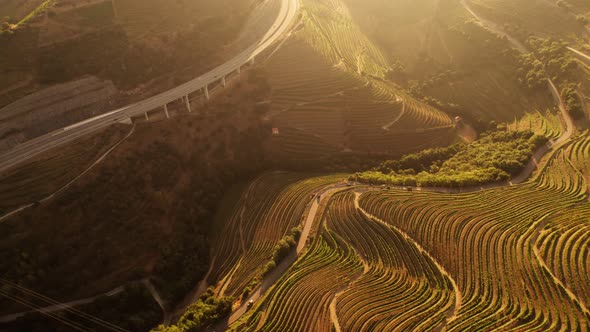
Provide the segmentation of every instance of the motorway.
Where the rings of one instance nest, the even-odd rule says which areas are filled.
[[[83,136],[127,119],[140,116],[147,112],[160,108],[173,101],[178,100],[192,93],[205,88],[209,85],[220,80],[231,73],[238,70],[241,66],[254,60],[256,56],[263,52],[276,41],[288,30],[295,18],[299,8],[299,0],[281,0],[281,8],[278,16],[269,30],[262,38],[231,59],[208,72],[194,79],[175,88],[128,106],[99,115],[44,135],[20,144],[13,149],[0,156],[0,173],[11,168],[46,151],[75,140]]]

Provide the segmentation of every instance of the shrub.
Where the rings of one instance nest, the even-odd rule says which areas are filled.
[[[574,119],[581,119],[584,115],[584,111],[583,106],[578,96],[577,91],[577,84],[569,84],[562,90],[561,94],[565,104],[567,110]]]
[[[301,226],[294,228],[290,230],[289,234],[282,238],[275,246],[273,252],[272,259],[264,266],[263,271],[263,276],[267,274],[275,268],[290,252],[292,248],[296,247],[302,231]]]

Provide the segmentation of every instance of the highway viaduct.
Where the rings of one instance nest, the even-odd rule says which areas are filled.
[[[266,50],[288,31],[295,19],[299,10],[299,0],[275,0],[282,3],[277,17],[265,35],[247,48],[229,60],[208,72],[192,80],[172,89],[130,105],[96,116],[43,135],[22,143],[0,156],[0,173],[11,168],[46,151],[75,140],[83,136],[116,123],[127,121],[134,118],[143,116],[149,118],[148,112],[162,109],[168,118],[169,116],[168,104],[179,100],[184,103],[187,110],[192,111],[190,95],[198,92],[207,100],[211,98],[212,86],[216,84],[223,87],[227,85],[227,78],[235,73],[240,74],[242,67],[248,64],[254,64],[256,57]]]

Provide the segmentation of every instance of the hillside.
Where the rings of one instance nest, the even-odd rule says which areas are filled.
[[[22,20],[47,0],[5,0],[0,3],[0,13],[2,13],[2,21],[0,23],[4,23],[6,18],[8,18],[7,22],[8,21],[16,23]]]
[[[252,2],[229,0],[212,2],[206,1],[176,2],[172,5],[165,1],[155,0],[137,2],[133,0],[106,0],[73,5],[66,1],[49,1],[49,5],[35,14],[33,22],[12,27],[0,35],[0,46],[8,51],[0,55],[0,89],[3,93],[1,107],[21,97],[53,84],[66,82],[90,75],[94,75],[113,82],[119,91],[123,103],[165,90],[197,76],[218,63],[233,49],[231,43],[236,40],[241,27],[255,7]],[[195,15],[199,10],[207,10],[208,16]],[[236,26],[231,26],[223,22],[232,22]],[[185,8],[190,2],[190,8]]]
[[[449,115],[413,97],[394,83],[385,79],[392,66],[380,49],[359,27],[343,1],[303,1],[303,19],[289,40],[265,63],[272,89],[269,117],[274,126],[287,131],[286,138],[276,139],[277,149],[289,150],[292,158],[314,159],[306,150],[312,150],[306,142],[320,141],[338,152],[366,152],[392,154],[399,154],[423,148],[448,144],[453,138],[453,125]],[[400,144],[411,140],[414,144]]]
[[[130,332],[301,331],[590,331],[590,43],[588,25],[590,5],[580,0],[217,0],[47,0],[0,0],[0,9],[12,15],[0,30],[0,152],[15,149],[2,158],[0,187],[0,331],[21,332],[126,331]],[[171,94],[145,99],[175,86],[173,101]],[[198,92],[182,83],[200,75],[194,82]]]
[[[275,127],[282,128],[284,133],[275,139],[276,149],[287,153],[278,153],[279,158],[295,157],[313,164],[322,157],[313,154],[310,144],[324,146],[321,151],[337,154],[363,151],[397,156],[422,149],[447,145],[453,142],[453,117],[460,116],[479,131],[486,131],[491,120],[497,123],[514,123],[543,113],[549,118],[558,117],[554,96],[542,83],[543,77],[536,77],[539,83],[530,83],[530,60],[506,38],[476,21],[471,12],[459,2],[442,1],[396,2],[343,0],[303,2],[303,16],[300,24],[289,39],[273,55],[266,65],[273,92],[269,101],[270,112],[267,116]]]
[[[418,2],[404,1],[392,2],[375,0],[367,2],[351,0],[347,0],[352,12],[366,33],[373,38],[389,57],[389,61],[395,65],[389,77],[403,86],[414,94],[441,106],[446,111],[460,115],[474,123],[481,122],[486,123],[493,119],[498,122],[510,120],[527,112],[544,111],[551,108],[552,102],[549,95],[541,93],[531,93],[519,83],[516,73],[519,67],[518,54],[507,41],[473,21],[471,14],[457,1],[422,1]]]
[[[270,132],[255,115],[257,101],[264,98],[264,94],[246,103],[244,96],[255,96],[260,87],[244,83],[220,96],[218,102],[208,105],[201,114],[179,114],[172,120],[136,124],[134,128],[123,126],[114,132],[110,129],[94,139],[64,147],[60,156],[52,153],[1,177],[3,203],[0,208],[3,215],[21,205],[31,205],[19,212],[0,221],[1,253],[3,263],[0,268],[3,277],[59,301],[67,301],[96,295],[150,277],[170,311],[206,272],[210,253],[208,242],[217,205],[226,189],[233,183],[249,179],[267,167],[263,144]],[[131,301],[118,311],[118,322],[134,331],[145,331],[161,320],[164,314],[159,310],[142,324],[135,326],[134,315],[141,315],[148,300]],[[26,326],[46,326],[47,320],[34,316],[8,325],[0,324],[0,328],[27,330]],[[68,185],[71,180],[95,161],[105,150],[106,142],[121,142],[106,158]],[[2,297],[0,315],[27,309]],[[101,317],[112,315],[109,306],[97,301],[91,311]],[[42,199],[65,185],[69,186],[58,194]],[[46,302],[32,299],[33,305],[44,306]]]
[[[7,151],[21,143],[86,119],[130,104],[175,87],[206,72],[255,42],[272,23],[278,11],[277,0],[270,6],[250,2],[227,0],[213,3],[206,1],[191,2],[191,10],[187,12],[184,4],[169,5],[166,1],[157,0],[137,2],[124,0],[114,1],[77,2],[51,1],[35,14],[30,22],[10,26],[5,32],[0,31],[0,46],[4,51],[0,53],[0,151]],[[202,8],[210,15],[206,17],[194,14]],[[140,30],[144,36],[137,35]]]
[[[544,330],[549,329],[586,330],[590,322],[588,295],[588,265],[590,231],[588,220],[589,136],[585,133],[554,153],[543,170],[531,181],[521,185],[460,195],[453,195],[424,192],[419,193],[363,187],[346,190],[330,198],[322,217],[317,219],[319,233],[309,248],[256,306],[253,310],[231,327],[233,331],[315,330],[329,331],[336,327],[345,330],[361,330],[373,328],[384,330],[408,329],[430,331],[434,326],[451,331],[478,330]]]
[[[507,27],[513,31],[515,35],[526,38],[528,34],[532,33],[546,37],[549,36],[571,40],[578,38],[588,38],[588,31],[581,22],[577,21],[574,12],[566,8],[570,3],[575,6],[572,10],[582,13],[588,5],[582,5],[581,1],[572,1],[568,0],[562,2],[551,0],[537,1],[527,0],[516,2],[504,0],[471,0],[470,3],[483,15]]]

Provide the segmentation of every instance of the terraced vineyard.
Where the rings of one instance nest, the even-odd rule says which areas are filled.
[[[584,138],[565,151],[558,151],[535,181],[517,186],[461,195],[448,195],[424,193],[370,192],[361,197],[359,206],[403,230],[441,262],[457,282],[463,300],[456,319],[448,325],[448,330],[545,330],[562,329],[575,331],[589,329],[590,319],[584,286],[590,283],[589,276],[582,271],[588,271],[588,250],[583,248],[589,241],[588,220],[584,214],[588,207],[587,166],[588,138]],[[569,232],[555,232],[563,227]],[[568,253],[577,255],[566,260]],[[576,168],[584,165],[585,170]]]
[[[588,260],[590,256],[590,204],[583,202],[575,205],[568,211],[556,214],[553,218],[549,219],[540,232],[535,242],[535,254],[545,262],[545,268],[562,283],[565,288],[570,290],[586,309],[590,308],[590,285],[588,281],[590,273],[590,264]],[[583,138],[571,145],[568,152],[570,156],[566,161],[578,170],[586,185],[590,184],[590,162],[590,137]],[[585,190],[590,192],[590,186]]]
[[[226,220],[221,220],[221,225],[213,239],[212,244],[215,254],[214,263],[209,281],[213,283],[219,281],[219,293],[226,295],[240,295],[250,283],[261,276],[264,266],[272,257],[274,247],[291,229],[300,225],[308,204],[311,200],[310,195],[329,184],[338,182],[345,178],[344,176],[311,177],[299,174],[283,173],[270,173],[262,176],[253,181],[235,204],[231,213]]]
[[[384,152],[399,154],[425,147],[429,147],[450,142],[453,136],[452,123],[448,115],[412,97],[394,85],[383,80],[390,68],[389,64],[381,52],[358,27],[342,1],[303,1],[303,23],[265,65],[272,88],[270,103],[271,109],[267,116],[275,127],[295,129],[299,136],[287,136],[281,143],[292,140],[299,141],[286,148],[296,159],[299,155],[308,156],[307,150],[314,150],[308,142],[318,139],[332,146],[335,151],[350,150]],[[302,137],[305,135],[315,137],[314,139]]]
[[[436,264],[398,231],[387,225],[375,220],[370,219],[358,210],[355,205],[355,195],[352,191],[337,195],[332,201],[327,219],[327,227],[331,229],[353,247],[363,262],[365,268],[363,274],[340,293],[334,300],[335,314],[342,329],[349,331],[374,330],[428,330],[443,323],[448,317],[452,317],[458,294],[454,294],[452,283],[439,269]]]
[[[144,138],[119,149],[113,162],[84,173],[102,155],[127,138],[129,127],[113,126],[95,137],[85,138],[0,177],[0,213],[26,209],[13,224],[0,222],[10,236],[4,248],[5,271],[21,283],[38,284],[54,298],[70,290],[73,296],[139,275],[164,313],[163,324],[152,331],[335,331],[590,331],[590,135],[586,118],[572,121],[574,96],[583,101],[589,80],[556,90],[562,120],[545,88],[545,64],[524,63],[506,37],[499,37],[471,18],[469,5],[495,20],[518,39],[539,26],[526,24],[533,14],[546,19],[549,31],[566,16],[543,13],[555,0],[511,2],[506,0],[424,1],[358,0],[302,0],[299,21],[263,55],[257,55],[253,72],[216,101],[212,99],[202,111],[159,122],[142,122]],[[206,36],[201,27],[219,29],[219,12],[246,31],[220,50],[225,56],[241,45],[247,46],[265,32],[284,3],[274,0],[175,1],[116,0],[117,20],[133,39],[158,43],[185,35]],[[370,172],[351,174],[289,173],[276,166],[307,170],[373,167]],[[483,133],[473,142],[448,146],[457,140],[456,127]],[[73,182],[78,183],[58,199],[51,194]],[[580,32],[568,22],[554,31]],[[580,63],[580,77],[590,73],[590,65]],[[374,20],[376,10],[397,12]],[[204,51],[211,43],[188,43]],[[253,12],[243,26],[240,22],[247,9]],[[522,13],[522,2],[530,4],[531,13]],[[89,181],[77,181],[78,174],[87,176]],[[54,287],[65,279],[64,290]],[[46,233],[60,238],[49,242]],[[145,319],[140,312],[131,321]]]
[[[345,4],[340,1],[316,1],[304,0],[303,5],[306,9],[304,13],[305,28],[304,33],[307,39],[313,47],[333,63],[339,63],[357,73],[377,77],[384,77],[390,66],[381,52],[358,27],[351,18],[351,14]]]
[[[517,131],[530,130],[538,134],[551,138],[556,138],[562,135],[562,125],[559,116],[547,110],[545,113],[538,112],[534,113],[528,113],[523,117],[507,125],[507,129],[511,131]]]
[[[379,330],[430,331],[434,330],[463,331],[469,330],[524,331],[552,330],[585,331],[590,329],[590,206],[588,198],[590,173],[590,136],[586,132],[553,152],[543,167],[532,180],[523,184],[463,194],[448,194],[377,189],[373,187],[344,188],[329,198],[326,209],[316,217],[319,233],[309,248],[253,308],[249,313],[231,327],[235,331],[273,331],[278,330],[301,331],[352,331]]]
[[[330,306],[331,298],[342,288],[351,282],[357,274],[362,273],[362,263],[355,254],[353,249],[333,233],[326,232],[316,240],[313,246],[302,259],[291,269],[290,273],[281,279],[278,284],[270,293],[266,300],[262,305],[265,311],[258,310],[247,323],[242,330],[247,331],[331,331]]]
[[[237,323],[236,330],[248,330],[331,331],[333,325],[346,331],[407,329],[416,330],[429,330],[434,326],[438,326],[453,316],[456,298],[452,290],[452,282],[441,272],[433,261],[400,233],[389,226],[366,217],[355,208],[355,194],[349,190],[334,196],[326,213],[326,223],[322,233],[309,250],[276,285],[248,320]]]

